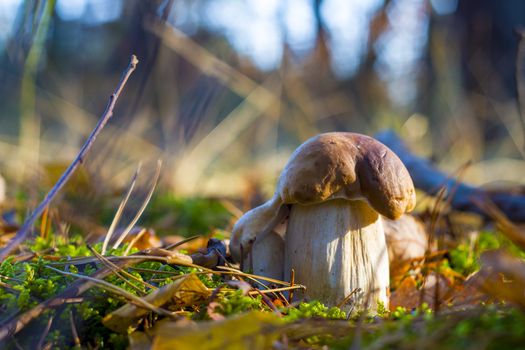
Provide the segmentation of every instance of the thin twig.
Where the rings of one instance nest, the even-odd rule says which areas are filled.
[[[96,138],[113,115],[113,110],[117,100],[126,83],[138,64],[138,60],[136,56],[132,55],[128,66],[115,90],[111,96],[105,110],[96,126],[88,138],[75,159],[65,171],[57,182],[38,206],[24,223],[24,224],[14,237],[5,247],[0,250],[0,261],[5,260],[8,255],[26,240],[35,222],[56,195],[68,181],[74,172],[84,161]]]

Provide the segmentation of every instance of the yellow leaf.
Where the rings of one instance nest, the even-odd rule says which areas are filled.
[[[279,326],[283,321],[274,314],[266,312],[253,311],[219,321],[211,321],[201,322],[190,326],[182,327],[173,322],[161,324],[154,332],[155,334],[152,349],[157,350],[169,350],[173,349],[182,350],[192,350],[196,349],[205,350],[242,350],[246,349],[255,350],[263,350],[272,348],[272,344],[279,336]]]
[[[184,306],[193,304],[199,300],[203,300],[209,297],[210,293],[206,287],[195,274],[190,274],[158,289],[145,297],[144,299],[155,306],[161,307],[169,302],[178,306]],[[127,333],[129,329],[136,327],[141,318],[148,314],[149,310],[128,303],[115,311],[105,316],[102,323],[107,327],[116,332],[123,333]]]

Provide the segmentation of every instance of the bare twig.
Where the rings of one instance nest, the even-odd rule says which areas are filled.
[[[61,177],[34,211],[29,217],[13,239],[0,251],[0,261],[2,261],[27,238],[35,222],[56,195],[67,182],[76,169],[83,163],[96,138],[113,115],[113,110],[117,100],[130,76],[136,68],[138,61],[136,56],[132,55],[129,64],[124,73],[117,87],[111,96],[105,110],[96,126],[88,138],[75,159],[65,171]]]

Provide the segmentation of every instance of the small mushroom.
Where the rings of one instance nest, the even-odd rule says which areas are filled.
[[[274,266],[275,270],[283,271],[284,278],[288,280],[291,269],[295,269],[295,281],[307,287],[306,298],[317,299],[328,305],[338,305],[349,295],[355,310],[366,309],[375,310],[379,301],[388,307],[389,266],[386,242],[380,215],[394,220],[415,207],[415,193],[409,173],[397,156],[384,145],[370,137],[353,133],[335,132],[318,135],[306,141],[293,153],[280,176],[275,194],[268,202],[246,213],[234,226],[230,248],[233,258],[240,262],[251,253],[255,267],[255,256],[259,255],[254,244],[258,240],[263,242],[268,234],[289,215],[284,241],[284,266]],[[278,240],[267,240],[266,250],[279,246]],[[267,260],[265,264],[270,267],[274,261]]]
[[[233,259],[238,262],[242,263],[243,270],[248,270],[258,275],[281,280],[284,278],[284,232],[286,227],[284,224],[289,213],[288,207],[284,205],[275,197],[268,202],[245,213],[237,222],[234,226],[232,237],[230,243],[230,252]]]
[[[402,264],[412,260],[424,257],[427,251],[432,251],[435,247],[429,244],[429,236],[423,223],[417,218],[408,214],[402,216],[397,220],[391,220],[387,218],[383,218],[383,224],[388,250],[391,271]]]

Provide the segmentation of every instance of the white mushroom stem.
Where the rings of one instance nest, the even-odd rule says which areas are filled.
[[[295,204],[292,206],[285,239],[285,280],[289,279],[291,268],[295,270],[295,282],[307,286],[306,298],[320,300],[330,306],[338,306],[348,295],[353,295],[343,308],[348,311],[367,309],[372,312],[377,309],[378,301],[388,308],[389,264],[386,243],[380,216],[366,202],[359,200],[352,201],[338,199],[316,204],[303,206]]]

